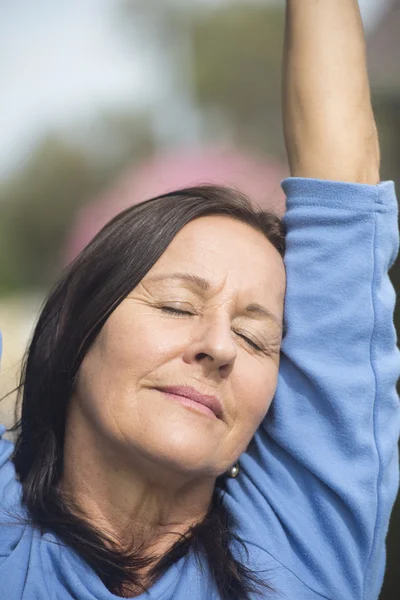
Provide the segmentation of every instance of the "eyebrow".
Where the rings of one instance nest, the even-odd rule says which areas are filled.
[[[199,288],[203,291],[207,291],[211,288],[211,283],[207,280],[199,276],[188,273],[184,273],[176,272],[171,274],[163,275],[156,275],[148,277],[146,281],[160,281],[168,279],[173,280],[185,281],[194,285]]]
[[[167,275],[156,275],[148,277],[146,281],[157,281],[170,280],[185,281],[204,291],[208,291],[211,287],[211,282],[202,277],[188,273],[175,272]],[[250,303],[244,310],[245,313],[254,314],[273,321],[282,331],[282,324],[278,317],[266,308],[257,303]]]

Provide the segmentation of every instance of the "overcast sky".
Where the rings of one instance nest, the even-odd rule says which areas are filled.
[[[10,0],[0,3],[0,175],[17,162],[20,157],[27,152],[39,135],[47,129],[72,120],[94,114],[100,109],[106,107],[130,106],[143,102],[155,93],[154,65],[149,63],[150,57],[128,53],[122,42],[121,36],[116,35],[115,8],[118,0],[69,0],[65,2],[50,0]],[[367,26],[371,23],[386,4],[386,0],[359,0]],[[227,2],[232,0],[206,0],[210,3]]]

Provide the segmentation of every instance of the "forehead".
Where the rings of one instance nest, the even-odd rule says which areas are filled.
[[[285,286],[285,272],[282,258],[274,247],[263,234],[245,223],[227,216],[212,215],[200,218],[190,222],[177,234],[163,254],[144,279],[175,272],[186,272],[207,279],[211,284],[210,293],[217,289],[223,289],[227,293],[249,293],[265,296],[275,295],[279,301],[283,298]],[[158,285],[163,281],[169,280],[159,280]]]

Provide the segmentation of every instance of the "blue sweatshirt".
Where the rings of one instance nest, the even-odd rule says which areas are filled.
[[[376,186],[291,178],[282,183],[287,196],[287,290],[285,314],[287,333],[283,343],[278,387],[271,409],[255,435],[254,440],[240,460],[241,471],[237,478],[229,480],[225,503],[238,519],[239,532],[249,552],[248,567],[264,570],[263,575],[278,591],[277,600],[377,600],[382,583],[385,565],[385,537],[398,486],[398,441],[400,426],[399,402],[395,387],[400,369],[393,319],[395,295],[387,274],[398,252],[397,205],[393,183],[387,182]],[[75,552],[61,545],[52,533],[41,534],[36,529],[13,520],[8,511],[0,511],[0,600],[116,600],[88,565]],[[206,564],[203,574],[190,553],[170,568],[139,600],[211,600],[219,598]],[[0,506],[22,514],[21,488],[9,459],[13,445],[3,439],[0,443]],[[241,560],[247,560],[241,549],[235,546],[231,549]]]

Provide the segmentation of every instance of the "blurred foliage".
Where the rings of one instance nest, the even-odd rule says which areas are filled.
[[[193,69],[192,84],[196,108],[202,114],[206,140],[217,142],[228,137],[233,143],[285,160],[285,153],[281,122],[281,71],[284,17],[283,4],[227,4],[208,10],[194,5],[178,4],[169,0],[148,0],[145,4],[140,0],[121,0],[120,20],[125,24],[119,31],[130,42],[139,40],[144,52],[153,46],[169,58],[164,64],[171,68],[170,76],[179,96],[181,86],[189,85],[182,74],[182,28],[190,35]],[[154,151],[152,115],[116,113],[99,116],[96,121],[75,127],[72,132],[49,133],[37,146],[24,165],[0,185],[1,209],[0,232],[0,293],[30,286],[46,286],[52,281],[58,267],[57,259],[76,210],[110,184],[121,169],[140,160]],[[382,146],[382,176],[400,181],[400,98],[381,91],[373,97]],[[399,267],[393,270],[394,282],[400,283]]]
[[[138,161],[151,153],[153,146],[148,119],[144,116],[120,115],[104,115],[99,122],[87,123],[78,130],[62,134],[50,133],[42,139],[24,164],[7,179],[0,184],[1,212],[0,227],[0,294],[33,287],[48,287],[59,273],[61,252],[68,232],[78,209],[93,198],[114,180],[119,171],[134,161]]]
[[[42,140],[20,172],[4,183],[1,190],[2,214],[0,229],[1,250],[0,255],[0,278],[2,285],[9,289],[35,284],[40,285],[48,282],[60,241],[64,237],[65,229],[69,224],[69,218],[89,192],[95,189],[96,175],[94,167],[82,151],[71,146],[55,135],[50,135]]]
[[[382,179],[394,179],[400,185],[400,90],[398,96],[388,91],[385,95],[381,90],[378,91],[373,89],[373,93],[372,97],[375,115],[377,120],[382,152]]]
[[[281,6],[253,6],[233,5],[219,10],[202,14],[194,23],[195,77],[198,101],[203,110],[217,107],[227,120],[232,130],[233,140],[238,144],[253,148],[284,160],[285,153],[281,121],[281,70],[283,46],[284,12]]]

